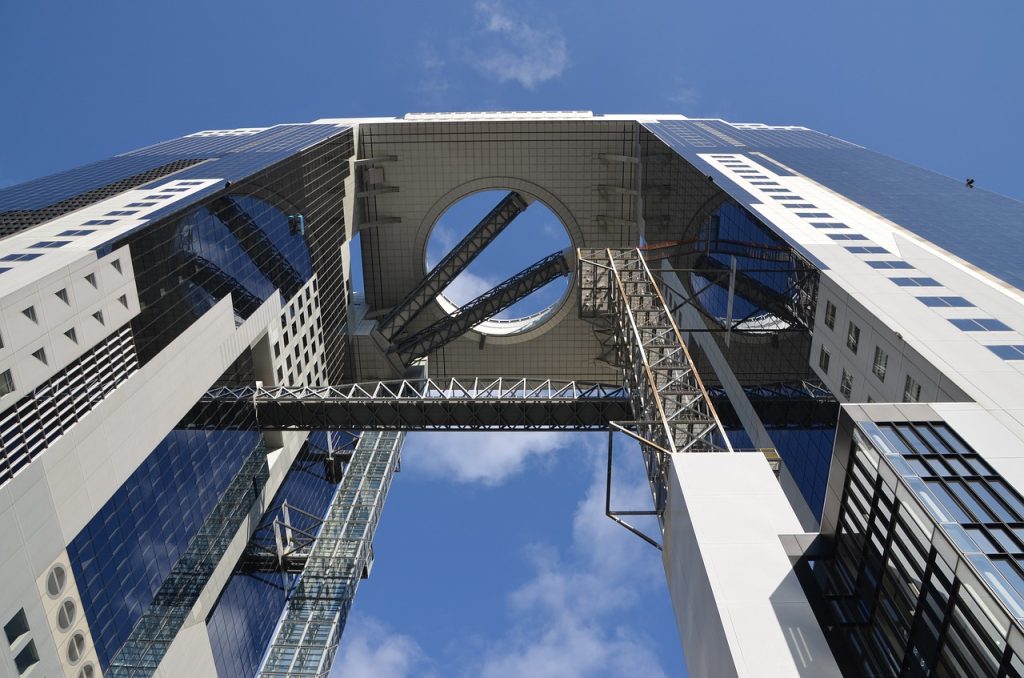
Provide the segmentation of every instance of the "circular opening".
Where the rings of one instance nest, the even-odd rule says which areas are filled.
[[[75,603],[70,599],[66,599],[61,605],[58,611],[57,618],[57,622],[58,628],[62,631],[66,631],[70,629],[74,623],[76,617],[77,609]]]
[[[531,203],[488,244],[471,263],[444,291],[437,301],[450,313],[549,255],[561,252],[572,245],[568,232],[556,214],[543,202],[524,196]],[[426,249],[426,268],[432,269],[494,208],[508,195],[509,191],[499,189],[482,191],[463,197],[444,211],[431,230]],[[567,275],[551,281],[475,328],[485,334],[503,335],[520,333],[533,328],[551,316],[569,292],[570,283]]]
[[[84,635],[80,632],[76,632],[71,638],[68,643],[67,650],[67,655],[68,661],[72,664],[74,664],[81,660],[85,650],[85,640]]]
[[[67,573],[63,566],[57,565],[50,570],[47,579],[46,588],[48,593],[51,597],[55,597],[61,594],[65,588],[67,577]]]
[[[91,662],[84,665],[80,670],[78,674],[78,678],[94,678],[96,674],[94,665]]]

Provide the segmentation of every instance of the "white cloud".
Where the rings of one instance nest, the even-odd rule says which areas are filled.
[[[485,39],[478,42],[478,52],[471,55],[472,63],[486,73],[495,77],[501,82],[514,81],[529,89],[541,83],[561,75],[568,64],[568,51],[565,38],[557,25],[539,26],[513,14],[499,0],[479,0],[475,6],[477,16],[481,21]]]
[[[403,464],[414,470],[436,477],[445,478],[464,483],[477,482],[486,485],[497,485],[522,471],[531,458],[543,458],[568,442],[570,435],[561,433],[528,432],[506,433],[489,431],[454,433],[432,432],[417,434],[409,440],[403,453]]]
[[[694,115],[697,106],[701,98],[700,93],[695,87],[677,83],[672,93],[667,96],[667,100],[673,105],[678,107],[678,112],[687,115]]]
[[[411,637],[392,632],[375,619],[360,618],[346,630],[330,675],[337,678],[404,678],[410,676],[423,676],[432,674],[428,659],[417,642]]]
[[[452,282],[444,291],[444,295],[455,304],[460,306],[465,304],[493,288],[498,283],[486,277],[476,274],[469,270],[465,270],[455,278]]]
[[[485,676],[527,675],[537,677],[644,675],[654,677],[665,675],[651,641],[619,619],[637,604],[642,594],[663,589],[659,553],[604,516],[604,465],[592,463],[592,483],[574,515],[571,551],[568,555],[550,547],[537,547],[530,553],[535,575],[508,597],[516,618],[513,629],[486,650],[475,673]],[[634,507],[648,506],[650,501],[642,471],[633,462],[629,476],[640,478],[638,482],[616,481],[615,501]]]

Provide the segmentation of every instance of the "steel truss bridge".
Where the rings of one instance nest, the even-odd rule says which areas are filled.
[[[660,549],[659,534],[652,538],[624,520],[635,515],[663,516],[667,495],[668,468],[675,453],[733,453],[726,430],[739,424],[722,390],[704,386],[660,284],[638,248],[576,251],[576,272],[579,314],[591,324],[603,347],[600,359],[621,369],[622,382],[616,385],[528,378],[392,380],[336,386],[228,386],[211,389],[180,425],[204,429],[225,421],[240,421],[236,426],[272,430],[366,431],[353,450],[341,456],[347,465],[334,500],[317,533],[300,534],[287,524],[276,525],[277,554],[268,554],[285,574],[298,553],[304,564],[275,637],[262,676],[326,676],[360,578],[372,562],[372,537],[397,462],[403,430],[608,430],[608,465],[606,509],[608,516]],[[469,304],[473,312],[458,314],[413,336],[403,333],[409,322],[527,204],[513,192],[381,323],[381,333],[404,363],[466,333],[495,308],[564,273],[567,259],[555,254],[504,283],[505,297],[497,304],[485,296]],[[767,425],[813,427],[835,424],[835,400],[817,385],[795,382],[750,387],[745,391]],[[640,443],[653,503],[647,510],[616,511],[610,505],[614,433],[622,433]],[[777,472],[779,462],[775,450],[765,452]],[[337,465],[333,450],[324,461]]]

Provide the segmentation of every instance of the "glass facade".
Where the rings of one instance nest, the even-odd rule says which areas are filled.
[[[763,153],[778,162],[772,163],[759,155],[751,159],[776,171],[781,163],[904,227],[1019,289],[1024,289],[1024,275],[1014,248],[992,246],[993,242],[1011,243],[1019,240],[1019,225],[1024,222],[1024,203],[978,188],[967,188],[962,179],[952,179],[815,131],[795,128],[772,128],[756,125],[737,125],[715,120],[687,120],[644,123],[645,127],[703,171],[725,184],[730,194],[748,205],[754,198],[697,155],[724,151],[733,154]],[[976,233],[986,233],[986,238],[977,238]]]
[[[881,423],[860,422],[854,434],[834,540],[828,556],[814,560],[805,582],[812,581],[810,594],[818,599],[817,613],[834,651],[850,675],[1024,676],[1024,626],[1024,500],[948,426],[941,422]]]
[[[207,616],[207,625],[219,676],[255,676],[286,602],[285,577],[293,579],[295,575],[281,572],[268,556],[276,553],[274,520],[283,520],[283,504],[290,506],[289,521],[295,528],[311,533],[319,532],[319,522],[303,514],[324,515],[338,487],[337,478],[333,478],[327,463],[327,435],[334,435],[338,452],[350,445],[345,434],[313,432],[289,471],[254,533],[244,555],[239,561],[213,609]]]

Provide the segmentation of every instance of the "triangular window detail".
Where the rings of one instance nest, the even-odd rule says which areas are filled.
[[[22,310],[23,315],[24,315],[32,321],[38,323],[36,312],[33,306],[30,306]]]
[[[122,295],[118,297],[118,301],[123,307],[127,309],[128,307],[128,302],[127,297],[126,295]]]
[[[77,344],[78,343],[76,330],[73,327],[64,332],[64,335],[72,341]]]
[[[44,364],[48,364],[47,359],[44,348],[40,348],[32,353],[33,357],[34,357]]]
[[[98,287],[95,275],[94,273],[90,273],[85,276],[85,280],[90,283],[92,287],[96,288]]]
[[[93,312],[92,317],[93,317],[101,324],[105,324],[103,315],[102,311],[98,311],[94,313]]]
[[[122,273],[122,266],[120,261],[119,259],[111,262],[112,267],[119,273]]]
[[[55,295],[62,301],[66,304],[70,305],[69,296],[65,287],[55,292]]]

